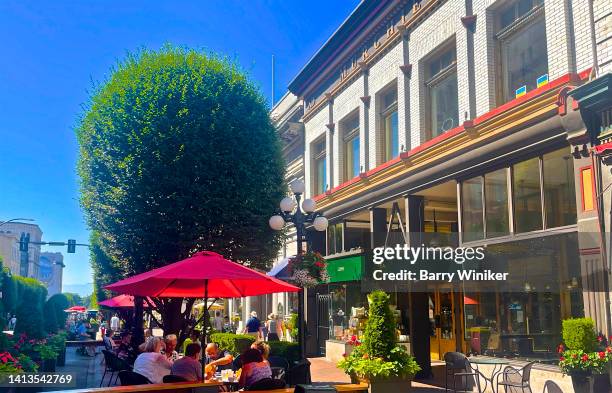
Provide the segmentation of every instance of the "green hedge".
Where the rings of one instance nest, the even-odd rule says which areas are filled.
[[[595,350],[597,343],[597,334],[595,328],[595,324],[593,320],[589,318],[571,318],[563,321],[562,326],[562,331],[563,341],[568,350],[582,350],[586,352],[591,352]]]
[[[235,356],[242,353],[250,347],[252,343],[256,341],[254,337],[249,335],[238,334],[228,333],[212,333],[211,338],[212,342],[219,344],[219,347],[230,352]]]
[[[19,304],[16,311],[17,323],[15,329],[15,334],[25,333],[30,337],[37,338],[41,338],[45,336],[45,326],[43,314],[44,305],[47,294],[47,289],[40,281],[30,278],[26,278],[19,276],[12,276],[13,279],[17,285],[17,290],[19,297]]]
[[[270,347],[270,356],[279,356],[285,358],[291,365],[295,362],[300,360],[299,351],[299,344],[295,342],[277,341],[270,341],[266,343],[268,343]]]

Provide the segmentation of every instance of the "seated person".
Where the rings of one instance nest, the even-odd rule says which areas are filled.
[[[146,342],[144,348],[145,352],[141,353],[136,359],[134,363],[133,371],[142,375],[149,379],[153,383],[163,383],[163,376],[170,374],[171,367],[172,365],[165,356],[160,353],[162,345],[162,341],[160,338],[151,336]]]
[[[113,332],[110,330],[106,330],[105,334],[103,337],[103,343],[106,350],[112,351],[114,350],[116,345],[115,344],[111,337],[112,337]]]
[[[268,360],[270,352],[270,346],[266,343],[263,341],[255,341],[251,346],[251,348],[259,350],[262,355],[264,362],[269,363]]]
[[[198,381],[202,380],[202,366],[200,362],[201,356],[201,346],[197,343],[191,343],[187,345],[185,352],[185,356],[175,361],[174,362],[171,369],[171,374],[182,377],[189,381]]]
[[[256,349],[250,348],[241,355],[242,365],[242,369],[239,381],[239,386],[243,388],[247,388],[259,380],[272,377],[272,372],[269,364],[265,362],[260,351]]]
[[[144,332],[144,341],[143,343],[139,345],[138,349],[139,353],[145,352],[145,348],[147,341],[150,338],[148,337],[152,337],[152,331],[149,329],[145,329]],[[163,342],[162,345],[165,345]]]
[[[131,343],[132,336],[130,332],[125,331],[121,333],[121,340],[119,344],[115,349],[115,353],[117,357],[131,364],[133,363],[136,358],[136,353]]]
[[[197,330],[192,330],[189,335],[189,337],[185,339],[182,345],[182,353],[184,354],[186,350],[187,345],[191,343],[197,343],[201,345],[198,339],[199,334]]]
[[[231,369],[233,360],[233,357],[231,353],[225,350],[221,350],[217,343],[210,343],[206,346],[205,353],[206,355],[205,364],[214,368],[218,371],[225,369]]]
[[[178,339],[175,334],[170,334],[165,337],[164,344],[165,342],[165,348],[160,352],[165,355],[170,362],[173,362],[178,359],[178,354],[176,350]]]

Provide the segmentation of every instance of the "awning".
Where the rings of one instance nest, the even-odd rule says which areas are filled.
[[[291,278],[291,274],[290,270],[289,261],[296,256],[290,256],[283,259],[273,266],[271,270],[266,275],[270,276],[285,280]]]
[[[327,259],[327,266],[328,274],[330,278],[330,282],[341,282],[361,280],[362,276],[362,268],[364,256],[360,254],[358,255],[352,255],[331,259]]]
[[[595,146],[594,148],[596,153],[598,154],[611,153],[612,151],[612,142],[607,142],[609,143],[604,143],[600,145]]]

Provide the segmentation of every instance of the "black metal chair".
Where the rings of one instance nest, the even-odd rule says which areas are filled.
[[[445,367],[445,391],[448,392],[449,388],[449,377],[451,377],[453,382],[452,387],[453,392],[457,392],[457,379],[459,378],[461,383],[462,391],[466,392],[467,391],[471,392],[471,385],[470,381],[471,379],[476,386],[479,393],[481,392],[480,379],[480,374],[477,370],[473,368],[466,356],[462,353],[458,352],[448,352],[444,355]]]
[[[543,389],[543,393],[563,393],[563,392],[559,386],[554,382],[550,380],[549,380],[547,381],[546,381]]]
[[[252,391],[271,390],[285,388],[286,385],[284,381],[282,380],[270,378],[264,378],[258,381],[257,381],[244,389],[246,390]]]
[[[519,390],[523,393],[532,393],[530,385],[530,376],[531,370],[535,362],[531,362],[520,369],[508,366],[504,368],[503,372],[497,375],[497,392],[499,392],[500,385],[504,387],[504,393],[508,392],[508,387],[512,393],[513,393]],[[500,377],[503,379],[500,381]]]
[[[114,374],[124,370],[130,370],[131,368],[129,364],[125,361],[117,357],[116,353],[106,350],[102,350],[103,356],[104,356],[105,368],[103,376],[100,382],[100,387],[102,386],[107,372],[110,372],[110,375],[107,386],[108,388],[113,382],[113,378]],[[114,383],[116,384],[118,376],[117,374]]]
[[[285,380],[289,369],[289,362],[285,358],[278,356],[269,356],[268,361],[272,370],[272,377],[275,379],[280,379]]]
[[[189,381],[185,378],[177,375],[173,375],[169,374],[171,375],[165,375],[162,380],[164,384],[165,383],[185,382],[187,382]]]
[[[118,377],[121,383],[121,386],[131,386],[136,385],[151,384],[151,382],[144,376],[138,373],[129,370],[125,370],[118,373]]]
[[[311,384],[311,378],[310,367],[311,363],[306,359],[304,359],[295,363],[288,371],[286,377],[286,381],[289,386],[294,386],[300,384]]]

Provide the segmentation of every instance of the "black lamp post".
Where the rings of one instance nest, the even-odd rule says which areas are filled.
[[[305,190],[305,186],[303,181],[297,179],[290,183],[290,189],[294,197],[286,197],[281,200],[280,205],[280,212],[276,215],[272,216],[269,221],[270,227],[275,230],[282,230],[286,223],[291,223],[295,226],[297,241],[297,253],[296,257],[298,264],[302,257],[303,250],[302,245],[306,238],[306,225],[311,224],[318,231],[326,231],[328,224],[327,219],[320,213],[315,211],[316,204],[314,200],[310,199],[306,199],[300,204],[302,196]],[[298,292],[298,335],[301,358],[305,358],[305,335],[304,312],[304,290]]]

